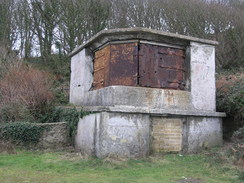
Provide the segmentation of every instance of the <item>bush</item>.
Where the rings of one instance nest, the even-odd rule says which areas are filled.
[[[64,55],[60,55],[54,54],[48,56],[44,58],[42,57],[37,57],[29,58],[28,57],[27,62],[32,64],[35,68],[42,70],[48,71],[48,72],[52,73],[52,77],[53,91],[56,105],[61,105],[70,103],[69,102],[69,93],[68,88],[69,90],[70,72],[70,58]]]
[[[0,112],[0,118],[2,121],[3,124],[5,122],[16,121],[28,120],[29,121],[35,120],[34,119],[30,111],[30,110],[27,109],[26,106],[23,105],[19,103],[13,103],[9,102],[1,107]],[[0,123],[1,125],[1,121]]]
[[[45,128],[46,127],[36,125],[31,123],[23,122],[15,122],[13,123],[9,123],[0,125],[0,138],[4,140],[12,142],[15,144],[21,144],[25,145],[34,144],[38,143],[43,131]]]
[[[236,143],[244,143],[244,127],[241,128],[233,133],[232,138],[233,142]]]
[[[235,74],[231,74],[223,75],[219,76],[218,80],[217,81],[217,110],[219,111],[223,111],[227,113],[227,116],[232,116],[236,122],[237,126],[237,129],[244,126],[244,120],[243,122],[244,116],[244,74],[242,73],[237,73]]]
[[[24,116],[32,116],[31,120],[32,119],[37,117],[40,113],[42,114],[50,110],[52,106],[53,100],[54,99],[53,94],[51,90],[51,84],[48,78],[48,73],[33,68],[27,65],[22,64],[20,67],[10,67],[8,73],[6,73],[0,81],[0,115],[1,113],[0,120],[5,121],[11,121],[22,120]],[[6,110],[6,105],[8,109],[12,109],[10,111]]]

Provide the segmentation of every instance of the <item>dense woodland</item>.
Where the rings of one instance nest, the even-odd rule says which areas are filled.
[[[69,59],[67,56],[74,48],[81,44],[100,31],[105,29],[135,27],[143,27],[208,39],[217,40],[219,44],[216,49],[216,61],[218,76],[217,89],[218,111],[225,111],[237,121],[238,126],[243,126],[244,106],[243,72],[244,60],[244,0],[0,0],[0,120],[6,121],[14,121],[22,119],[36,119],[39,114],[45,114],[46,111],[50,111],[48,106],[55,104],[62,104],[68,101],[64,93],[60,92],[60,86],[63,84],[68,87],[69,75]],[[31,63],[39,67],[29,67]],[[52,83],[50,83],[48,78],[52,78]],[[52,87],[52,91],[48,90]]]
[[[144,27],[203,38],[216,40],[220,42],[217,51],[217,64],[218,68],[230,68],[243,66],[244,52],[244,47],[243,43],[244,37],[244,0],[47,0],[1,0],[0,9],[0,39],[1,45],[9,49],[16,50],[22,58],[28,58],[38,55],[44,58],[54,53],[64,54],[65,55],[72,51],[75,47],[81,44],[95,34],[104,29],[132,27]]]

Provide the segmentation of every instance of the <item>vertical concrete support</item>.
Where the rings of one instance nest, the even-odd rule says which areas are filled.
[[[190,63],[191,77],[190,75],[191,83],[191,93],[192,103],[195,109],[200,110],[211,111],[215,111],[216,109],[215,93],[216,89],[215,84],[215,47],[211,45],[203,44],[201,43],[191,42],[190,54],[191,60],[190,58]]]
[[[92,59],[93,59],[91,55],[87,49],[84,49],[71,58],[71,71],[70,90],[70,103],[74,104],[75,105],[81,105],[85,92],[88,92],[92,85],[93,79],[93,74],[92,76],[93,70],[93,64]]]
[[[95,147],[97,138],[96,133],[97,135],[97,130],[99,130],[97,126],[100,124],[101,118],[101,114],[103,113],[97,113],[95,114],[91,114],[82,118],[79,122],[77,128],[77,133],[75,137],[75,149],[83,153],[91,156],[95,156],[96,155],[96,151]]]
[[[188,117],[185,125],[186,125],[184,129],[184,141],[187,145],[186,144],[187,149],[184,149],[184,151],[189,152],[197,152],[202,149],[222,145],[223,141],[222,136],[222,120],[221,118],[217,118],[197,117]]]
[[[133,158],[144,157],[149,155],[150,126],[149,115],[139,114],[112,113],[106,112],[91,114],[79,120],[77,135],[75,139],[75,145],[76,149],[89,155],[94,155],[100,158],[111,157]]]

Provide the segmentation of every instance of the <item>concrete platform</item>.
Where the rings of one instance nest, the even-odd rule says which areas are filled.
[[[212,117],[180,116],[151,116],[150,114],[146,114],[113,112],[98,112],[84,117],[84,118],[79,121],[77,134],[75,138],[75,145],[76,149],[90,156],[96,156],[100,158],[110,157],[125,158],[139,158],[148,156],[150,153],[165,152],[186,152],[188,153],[197,152],[203,149],[222,145],[222,122],[221,118]]]

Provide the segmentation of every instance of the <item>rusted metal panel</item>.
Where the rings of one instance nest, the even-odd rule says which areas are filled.
[[[94,80],[93,85],[94,89],[104,88],[103,87],[115,85],[134,86],[138,86],[158,88],[179,89],[184,90],[185,86],[184,79],[185,81],[185,50],[178,48],[172,48],[156,45],[141,43],[133,42],[135,43],[126,43],[114,44],[106,46],[100,50],[95,52],[94,67]]]
[[[185,54],[184,50],[176,48],[170,48],[161,46],[146,44],[140,44],[139,59],[139,85],[144,87],[163,88],[175,89],[179,89],[183,90],[185,86],[184,80],[185,66],[184,62],[185,60]]]
[[[110,50],[111,48],[110,56],[111,54],[110,63],[109,84],[110,85],[116,85],[133,86],[137,86],[138,82],[138,43],[124,43],[122,44],[117,44],[111,45]]]
[[[108,45],[102,49],[95,52],[94,67],[94,74],[93,89],[97,89],[102,88],[106,86],[108,86],[108,81],[107,83],[108,77],[109,68],[110,54],[110,46]]]

